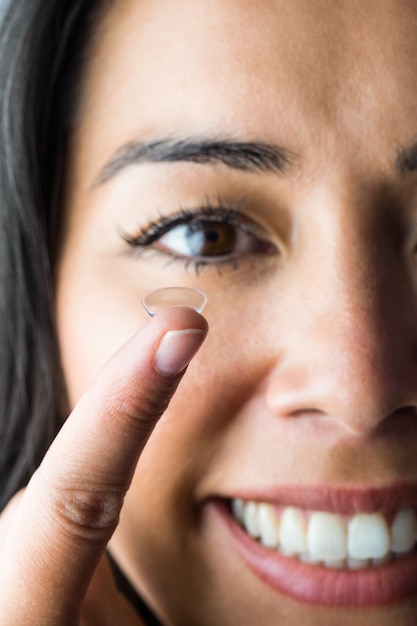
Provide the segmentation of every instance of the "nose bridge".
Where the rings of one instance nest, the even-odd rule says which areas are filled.
[[[313,333],[314,350],[319,360],[317,366],[327,380],[329,399],[335,398],[335,412],[342,417],[347,412],[346,418],[353,420],[362,413],[369,414],[386,410],[382,408],[385,403],[392,380],[390,371],[396,356],[393,346],[399,340],[397,322],[394,311],[390,311],[387,305],[389,286],[379,279],[371,258],[357,244],[345,256],[342,251],[333,262],[333,267],[328,266],[323,291],[326,295],[316,317],[312,322],[316,329]],[[338,407],[339,398],[343,399],[344,405]],[[383,268],[379,266],[379,271],[383,274]]]
[[[275,407],[288,413],[312,410],[337,418],[349,431],[360,434],[374,430],[380,422],[400,408],[417,403],[414,385],[417,375],[414,353],[414,325],[410,314],[409,297],[406,293],[409,280],[399,253],[383,229],[379,229],[354,212],[354,207],[333,215],[324,228],[316,230],[314,242],[306,243],[299,263],[303,287],[303,303],[295,309],[293,330],[289,335],[286,354],[282,362],[283,385],[290,384],[283,394],[269,394],[277,403]],[[313,248],[319,251],[312,263]]]
[[[346,369],[351,371],[351,376],[360,376],[371,368],[379,367],[388,336],[387,332],[391,322],[387,304],[390,299],[391,283],[393,273],[384,254],[378,254],[378,242],[369,238],[365,228],[345,221],[333,230],[333,245],[323,243],[323,251],[318,279],[323,294],[315,322],[321,331],[323,350],[332,352]],[[322,335],[326,328],[328,340]],[[395,314],[392,320],[396,326]]]

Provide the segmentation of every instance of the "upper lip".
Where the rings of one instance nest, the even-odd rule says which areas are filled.
[[[265,488],[242,490],[228,498],[240,498],[246,501],[266,502],[278,506],[292,506],[309,510],[322,510],[347,515],[358,513],[384,512],[389,513],[404,508],[417,506],[417,482],[400,482],[386,486],[336,487],[311,485],[295,486],[280,486],[272,488]]]

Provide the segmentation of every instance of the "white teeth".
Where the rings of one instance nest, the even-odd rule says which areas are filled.
[[[316,563],[316,564],[320,562],[320,560],[314,558],[307,552],[303,552],[298,555],[299,560],[308,563]]]
[[[244,508],[243,517],[243,522],[246,530],[251,536],[255,538],[259,537],[259,533],[258,510],[258,505],[254,502],[247,502]]]
[[[348,569],[353,570],[360,570],[366,568],[367,566],[368,568],[370,563],[368,559],[356,559],[350,556],[347,560],[347,565]]]
[[[274,509],[271,505],[265,504],[260,504],[258,510],[258,519],[261,542],[264,546],[273,548],[277,546],[279,539],[279,521]]]
[[[345,526],[343,518],[339,515],[322,512],[314,512],[309,521],[307,536],[307,547],[308,551],[312,557],[320,561],[338,561],[343,560],[347,557],[346,534]]]
[[[286,507],[281,515],[279,534],[279,544],[281,552],[288,555],[306,552],[306,521],[300,509],[293,507]]]
[[[417,533],[417,523],[415,513],[411,508],[400,510],[395,517],[391,529],[391,551],[399,554],[408,552],[414,545]]]
[[[238,521],[242,524],[244,520],[244,510],[245,504],[243,500],[241,499],[233,499],[231,504],[232,506],[232,511],[235,518]]]
[[[341,559],[339,560],[325,560],[324,563],[325,567],[332,569],[345,569],[346,567],[346,561],[345,559]]]
[[[296,507],[279,508],[267,503],[245,502],[240,499],[234,499],[231,504],[232,514],[250,536],[259,541],[267,548],[279,550],[284,555],[298,558],[303,562],[321,564],[327,568],[358,570],[369,567],[381,565],[402,557],[414,550],[417,534],[417,514],[412,508],[405,508],[397,512],[389,529],[385,516],[378,513],[367,514],[361,513],[353,515],[350,519],[337,514],[319,511],[305,511]]]
[[[357,514],[348,522],[348,552],[350,556],[356,559],[377,559],[385,557],[388,553],[390,548],[390,540],[388,527],[384,517],[376,513],[374,514]]]

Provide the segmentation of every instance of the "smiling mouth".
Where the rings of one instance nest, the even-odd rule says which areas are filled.
[[[406,557],[416,551],[417,531],[417,518],[416,509],[409,507],[400,509],[389,514],[379,513],[356,513],[352,515],[343,515],[336,513],[298,508],[294,506],[278,506],[265,502],[245,501],[241,499],[233,499],[229,505],[233,517],[246,534],[266,548],[275,551],[286,557],[327,568],[353,571],[380,566]]]
[[[224,536],[225,545],[232,545],[241,564],[273,591],[301,602],[318,606],[337,607],[371,607],[397,604],[417,598],[417,504],[417,484],[398,484],[386,487],[362,488],[281,487],[255,490],[251,493],[210,499],[206,511],[213,523],[215,537]]]

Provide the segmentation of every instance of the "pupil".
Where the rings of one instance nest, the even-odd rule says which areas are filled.
[[[210,242],[217,242],[219,239],[219,235],[215,231],[211,231],[207,233],[207,240]]]

